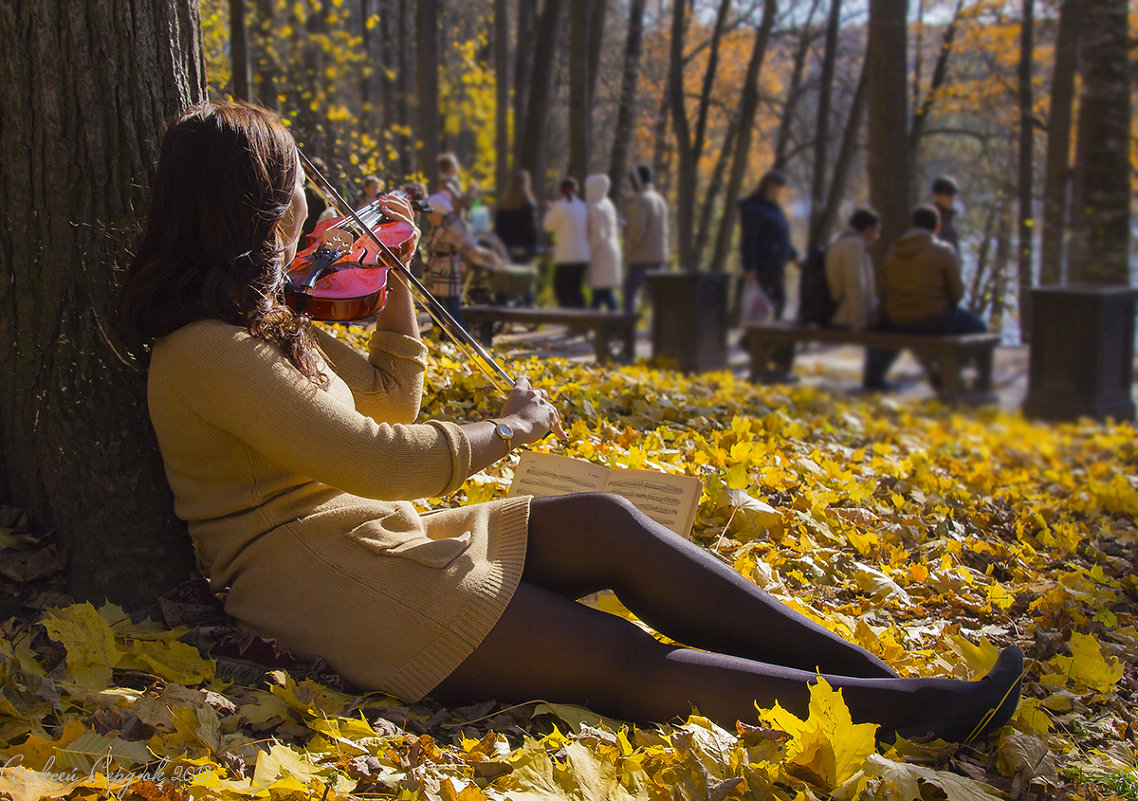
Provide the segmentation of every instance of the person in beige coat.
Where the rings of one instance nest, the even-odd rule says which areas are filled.
[[[652,168],[642,163],[630,171],[629,178],[635,193],[630,201],[625,222],[625,262],[627,269],[623,290],[623,308],[625,312],[635,311],[639,291],[648,273],[664,269],[668,259],[668,204],[654,186]]]
[[[619,497],[604,493],[511,498],[420,513],[413,501],[454,492],[471,474],[560,428],[548,396],[520,377],[497,415],[464,423],[419,419],[426,358],[410,294],[402,281],[392,278],[365,357],[320,331],[285,305],[283,271],[295,255],[306,208],[301,163],[289,130],[269,111],[241,103],[205,104],[191,108],[172,124],[163,141],[146,229],[123,291],[120,313],[131,331],[154,340],[148,379],[149,410],[178,515],[187,522],[201,568],[217,590],[227,589],[226,610],[243,627],[302,655],[320,655],[359,691],[383,691],[413,702],[428,693],[445,702],[548,700],[579,704],[633,722],[665,721],[698,710],[724,726],[754,718],[756,703],[807,715],[811,685],[820,673],[842,692],[854,718],[911,736],[928,733],[955,739],[1000,727],[1015,711],[1023,654],[1008,648],[983,680],[901,679],[882,660],[790,609],[702,548],[662,526]],[[662,642],[623,618],[584,606],[575,599],[606,588],[670,641]],[[380,199],[390,218],[414,224],[406,200]]]
[[[830,321],[831,326],[865,331],[875,323],[877,300],[873,264],[869,249],[880,236],[880,217],[871,209],[858,209],[850,216],[847,229],[835,239],[826,250],[825,259],[826,280],[831,295],[837,307]]]

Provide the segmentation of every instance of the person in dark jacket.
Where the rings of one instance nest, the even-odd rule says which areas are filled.
[[[787,180],[781,172],[772,170],[762,177],[758,189],[738,202],[742,237],[741,251],[744,280],[756,280],[773,305],[775,319],[781,319],[786,304],[785,277],[786,263],[798,259],[798,253],[790,243],[789,226],[781,205],[787,192]]]
[[[960,255],[959,239],[956,224],[957,209],[955,204],[958,191],[958,187],[954,179],[946,176],[941,176],[934,180],[932,187],[933,201],[940,218],[940,229],[937,235],[939,239],[950,245],[956,253]]]
[[[532,261],[536,253],[538,242],[537,204],[532,192],[530,173],[526,170],[520,169],[513,172],[501,197],[495,217],[494,230],[506,248],[512,261],[519,263],[528,263]]]
[[[988,331],[985,322],[974,313],[958,305],[964,294],[959,257],[951,246],[938,237],[940,218],[934,206],[921,206],[913,213],[910,230],[896,240],[887,253],[882,266],[882,293],[884,301],[885,326],[888,330],[911,334],[934,335],[980,333]],[[885,376],[897,356],[897,350],[873,350],[867,356],[865,387],[870,390],[888,389]]]

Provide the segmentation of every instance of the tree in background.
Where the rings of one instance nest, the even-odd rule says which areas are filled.
[[[906,66],[907,58],[907,0],[870,0],[868,42],[867,46],[868,142],[867,165],[870,201],[882,218],[882,233],[875,249],[875,263],[879,265],[889,245],[907,229],[912,203],[910,199]]]
[[[206,96],[197,2],[186,0],[157,4],[142,0],[111,0],[89,4],[48,0],[12,5],[0,14],[0,43],[6,55],[0,66],[0,150],[9,155],[0,165],[0,333],[0,503],[30,509],[38,530],[56,529],[67,552],[69,591],[78,598],[109,599],[135,610],[189,576],[194,562],[184,527],[176,518],[146,407],[145,349],[124,337],[116,323],[118,279],[129,263],[130,244],[147,206],[148,180],[165,120]]]
[[[1082,11],[1084,0],[1064,0],[1061,4],[1050,93],[1046,149],[1046,173],[1043,203],[1043,226],[1040,253],[1041,258],[1040,285],[1053,285],[1062,282],[1069,193],[1071,180],[1070,151],[1073,110]]]
[[[1083,88],[1080,96],[1069,268],[1071,282],[1126,285],[1130,283],[1130,240],[1131,164],[1130,158],[1131,98],[1128,55],[1128,0],[1095,0],[1086,4],[1083,20]]]

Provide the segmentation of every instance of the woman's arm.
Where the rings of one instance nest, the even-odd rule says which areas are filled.
[[[462,430],[470,444],[470,473],[476,473],[504,457],[512,448],[537,442],[551,431],[561,439],[567,438],[561,427],[557,410],[547,401],[548,395],[544,390],[535,390],[524,376],[516,380],[514,388],[503,407],[501,415],[495,419],[463,425]],[[515,434],[508,445],[496,432],[497,422],[505,422]]]

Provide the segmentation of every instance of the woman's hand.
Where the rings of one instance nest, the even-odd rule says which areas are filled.
[[[414,233],[412,237],[410,253],[414,253],[417,247],[421,233],[415,221],[415,216],[409,200],[404,195],[394,194],[381,194],[377,199],[379,207],[388,218],[404,222],[414,227]]]
[[[549,401],[547,391],[533,388],[528,379],[524,376],[516,379],[514,387],[502,408],[501,416],[514,430],[516,444],[530,444],[543,438],[550,431],[562,441],[569,439],[562,426],[559,413]]]

